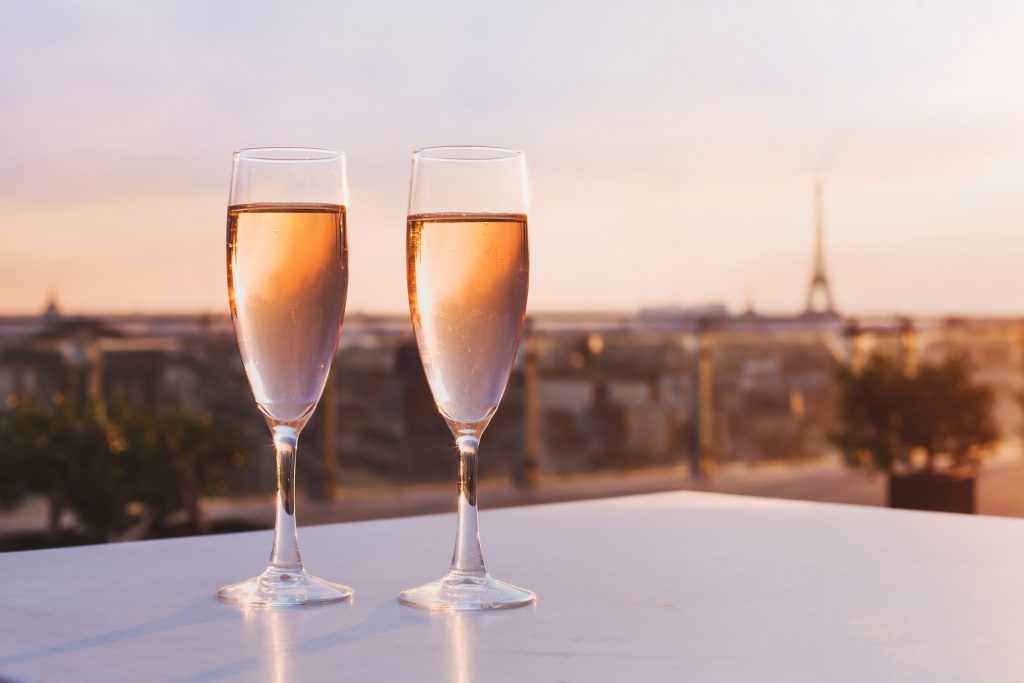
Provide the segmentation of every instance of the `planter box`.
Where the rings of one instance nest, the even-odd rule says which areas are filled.
[[[975,478],[973,474],[958,472],[947,472],[933,473],[919,472],[906,475],[891,474],[888,483],[888,506],[894,508],[973,514],[975,510]]]

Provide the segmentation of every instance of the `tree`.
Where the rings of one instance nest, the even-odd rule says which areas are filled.
[[[164,532],[174,516],[182,512],[190,528],[200,532],[204,527],[200,504],[202,493],[212,493],[224,486],[230,469],[244,467],[244,444],[237,431],[224,426],[215,426],[209,417],[172,412],[157,414],[141,411],[123,411],[111,418],[98,404],[63,402],[48,408],[35,402],[12,400],[9,410],[0,412],[0,506],[13,506],[32,493],[44,496],[49,502],[49,525],[51,536],[59,534],[62,514],[70,510],[84,528],[96,538],[108,540],[136,527],[145,535]]]
[[[46,440],[50,418],[50,414],[38,404],[23,402],[13,397],[9,401],[9,409],[0,413],[0,508],[11,509],[33,492],[34,473],[33,468],[40,458],[45,458],[48,451]]]
[[[142,507],[150,530],[159,533],[167,528],[175,515],[183,512],[189,526],[197,532],[207,528],[200,506],[202,494],[217,493],[225,487],[230,470],[243,467],[245,445],[237,431],[226,425],[215,425],[209,416],[188,414],[175,411],[158,414],[140,411],[122,411],[117,418],[122,427],[127,449],[132,454],[130,480],[136,499]]]
[[[133,454],[128,452],[119,425],[108,419],[99,405],[90,402],[80,406],[66,402],[55,411],[54,455],[51,459],[52,467],[49,475],[51,496],[59,496],[58,501],[66,505],[82,525],[100,539],[109,540],[123,534],[140,521],[139,512],[130,505],[136,497],[130,480]]]
[[[913,381],[915,391],[907,408],[905,423],[905,437],[909,446],[925,452],[927,470],[934,471],[937,457],[945,455],[954,467],[979,465],[987,448],[995,444],[999,437],[993,413],[994,395],[991,387],[973,382],[973,367],[965,354],[954,354],[942,363],[922,365]]]
[[[839,409],[841,427],[832,439],[842,450],[848,464],[857,468],[881,471],[891,474],[898,468],[912,468],[914,453],[922,453],[925,460],[924,471],[934,473],[940,457],[954,467],[974,467],[981,463],[985,450],[999,439],[993,415],[994,397],[991,388],[972,381],[973,368],[967,356],[957,353],[942,362],[921,364],[916,374],[909,375],[892,360],[877,354],[871,356],[863,371],[857,372],[842,366],[838,372],[840,392]]]
[[[124,531],[134,523],[127,507],[130,498],[125,479],[125,460],[122,441],[116,426],[107,421],[99,406],[92,403],[79,405],[62,401],[49,408],[32,401],[13,399],[11,407],[0,416],[0,443],[4,444],[0,457],[0,470],[12,478],[3,484],[2,500],[11,506],[31,492],[46,497],[49,504],[49,528],[51,535],[57,535],[63,511],[71,509],[83,525],[102,538]]]

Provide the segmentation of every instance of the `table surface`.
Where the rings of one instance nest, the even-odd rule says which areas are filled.
[[[0,679],[19,681],[390,681],[873,681],[1024,681],[1024,521],[681,492],[482,512],[481,526],[489,570],[499,578],[534,589],[539,597],[536,607],[465,615],[430,613],[398,604],[397,591],[439,577],[447,567],[454,533],[453,514],[304,528],[300,534],[307,567],[320,576],[354,586],[353,602],[281,611],[245,610],[217,602],[215,589],[261,571],[269,551],[271,532],[264,532],[0,554]]]

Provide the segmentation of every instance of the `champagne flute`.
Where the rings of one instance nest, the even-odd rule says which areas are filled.
[[[272,433],[277,465],[277,499],[274,543],[268,568],[255,578],[219,589],[219,598],[238,604],[272,607],[301,605],[338,601],[352,596],[352,589],[313,577],[304,569],[299,550],[295,520],[295,471],[297,438],[319,402],[338,345],[346,301],[348,278],[346,218],[347,187],[344,154],[335,151],[297,148],[259,148],[234,153],[227,231],[227,269],[231,314],[242,362],[256,402]]]
[[[459,458],[459,487],[456,543],[450,571],[441,579],[399,594],[404,604],[436,610],[479,610],[517,607],[535,602],[535,594],[492,578],[485,569],[478,531],[476,490],[478,451],[481,435],[495,413],[507,384],[523,330],[528,287],[527,195],[525,157],[521,151],[488,147],[437,147],[414,152],[407,230],[407,279],[411,316],[424,370],[438,409],[454,435]]]

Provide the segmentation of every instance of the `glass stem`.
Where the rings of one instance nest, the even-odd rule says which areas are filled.
[[[460,459],[459,470],[459,485],[456,544],[450,572],[463,575],[478,576],[486,576],[479,535],[476,492],[479,439],[472,436],[461,436],[456,441]]]
[[[273,439],[276,452],[277,472],[277,497],[274,544],[269,565],[272,570],[302,572],[302,563],[298,543],[295,516],[295,489],[296,455],[298,432],[295,428],[279,425],[273,427]]]

